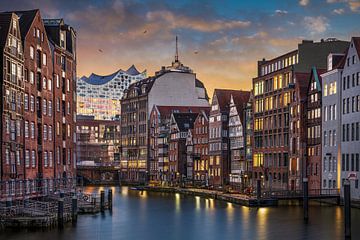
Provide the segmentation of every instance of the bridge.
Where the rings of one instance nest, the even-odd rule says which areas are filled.
[[[116,166],[98,165],[85,166],[83,165],[78,165],[77,168],[77,174],[78,180],[80,184],[84,183],[89,184],[114,184],[119,182],[119,175],[118,173],[120,169]]]

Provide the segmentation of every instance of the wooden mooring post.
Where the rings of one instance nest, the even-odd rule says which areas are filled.
[[[304,216],[304,220],[307,224],[309,218],[309,214],[308,213],[309,209],[309,205],[308,188],[308,178],[303,178],[303,206]]]
[[[100,196],[100,211],[103,212],[104,212],[105,208],[105,192],[103,191],[101,191]]]
[[[112,210],[112,191],[110,188],[108,191],[108,207],[111,212]]]
[[[73,225],[76,225],[77,221],[78,209],[78,200],[76,195],[75,194],[72,198],[72,221]]]
[[[261,181],[259,178],[257,181],[257,199],[260,200],[261,196]]]
[[[350,186],[350,181],[346,179],[344,183],[344,203],[345,225],[345,239],[351,239],[351,205]]]
[[[61,230],[64,226],[64,199],[62,198],[61,197],[58,201],[58,214],[57,218],[58,222],[58,226]]]

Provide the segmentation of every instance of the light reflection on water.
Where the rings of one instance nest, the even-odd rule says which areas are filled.
[[[119,188],[111,187],[114,196],[112,214],[107,210],[104,214],[92,215],[80,215],[76,228],[69,224],[62,232],[55,229],[42,232],[28,232],[8,231],[1,234],[1,239],[12,240],[24,239],[28,240],[49,239],[53,240],[62,239],[66,240],[79,239],[105,239],[122,239],[126,240],[139,239],[153,240],[170,239],[182,240],[195,239],[287,239],[343,239],[343,209],[339,207],[330,207],[314,203],[310,206],[310,219],[308,224],[304,224],[302,206],[285,206],[269,208],[250,208],[229,203],[217,201],[209,198],[201,198],[197,196],[187,196],[176,194],[157,193],[132,190],[126,187]],[[360,210],[352,209],[353,225],[353,236],[360,237],[360,230],[355,223],[360,223]],[[107,195],[108,187],[98,188],[88,187],[85,192],[99,193],[103,189]]]

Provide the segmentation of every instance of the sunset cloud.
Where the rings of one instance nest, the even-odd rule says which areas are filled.
[[[306,28],[312,35],[316,34],[323,33],[328,29],[330,25],[329,26],[328,20],[327,18],[322,16],[314,17],[306,16],[305,18],[304,16],[304,21],[303,21]]]
[[[147,69],[150,76],[162,66],[170,64],[174,57],[175,36],[179,35],[180,60],[195,71],[198,78],[203,81],[211,95],[214,88],[234,88],[251,89],[251,79],[257,75],[257,61],[263,58],[268,59],[295,49],[302,39],[312,39],[316,41],[326,37],[335,37],[346,40],[352,35],[360,34],[354,20],[355,12],[351,12],[350,1],[332,4],[324,0],[300,1],[293,6],[277,4],[251,4],[247,1],[183,1],[139,0],[135,1],[125,0],[64,0],[60,1],[50,0],[0,0],[0,9],[7,10],[23,10],[40,8],[43,18],[64,18],[65,22],[74,27],[77,33],[77,55],[78,59],[77,72],[78,76],[88,75],[94,72],[100,74],[109,74],[121,68],[125,69],[134,63],[139,70]],[[340,26],[332,21],[339,21],[339,18],[344,18]],[[360,9],[352,2],[353,10]],[[352,13],[352,17],[347,17],[346,13]],[[303,16],[306,9],[306,17]]]
[[[300,0],[299,3],[299,5],[303,6],[307,6],[308,5],[310,1],[308,0]]]
[[[191,29],[203,32],[212,32],[229,29],[245,28],[250,26],[251,22],[249,21],[244,21],[236,20],[226,21],[222,20],[206,21],[202,19],[193,18],[182,15],[176,15],[169,11],[156,11],[147,13],[146,17],[148,21],[154,22],[159,21],[165,21],[166,25],[168,25],[172,28],[184,28]]]

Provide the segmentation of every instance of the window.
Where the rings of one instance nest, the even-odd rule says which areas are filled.
[[[47,80],[44,76],[42,83],[42,87],[45,91],[47,88]]]
[[[25,167],[29,167],[30,165],[30,152],[31,151],[27,150],[25,152]]]
[[[59,76],[57,75],[55,75],[56,83],[56,87],[59,88],[60,88],[60,83]]]
[[[44,151],[44,166],[47,167],[48,167],[48,152],[46,151]]]
[[[30,58],[33,59],[34,59],[34,49],[31,45],[30,47]]]
[[[52,138],[52,127],[50,124],[48,127],[48,137],[49,141],[50,141],[54,140]]]
[[[43,99],[43,114],[46,115],[47,113],[47,100],[45,99]]]
[[[29,136],[29,121],[25,121],[25,128],[24,126],[25,130],[25,134],[24,132],[25,135],[25,138],[28,138]]]
[[[60,112],[60,98],[57,98],[56,107],[57,112]]]
[[[43,136],[45,142],[47,139],[48,134],[47,131],[47,125],[44,125],[43,128]]]
[[[71,80],[67,79],[67,92],[70,92],[70,81]]]
[[[44,66],[48,65],[47,64],[47,57],[46,53],[43,53],[42,56],[43,59],[42,60]]]
[[[51,118],[52,114],[52,101],[49,100],[48,103],[48,116],[50,116]]]
[[[31,95],[30,98],[30,111],[33,112],[35,111],[35,99],[33,95]]]
[[[31,84],[34,84],[34,72],[30,71],[29,79]]]
[[[34,139],[35,137],[35,123],[33,122],[31,122],[31,138]]]
[[[48,90],[51,91],[52,91],[52,80],[50,79],[48,79],[48,83],[47,87],[48,85]]]
[[[24,99],[24,110],[27,111],[29,110],[29,95],[26,93],[25,92]]]
[[[32,167],[35,167],[36,165],[36,155],[34,150],[32,150],[32,157],[31,158],[32,162],[31,160],[32,164]]]

